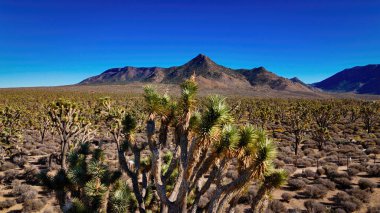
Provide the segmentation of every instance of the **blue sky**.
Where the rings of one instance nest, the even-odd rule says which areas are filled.
[[[0,0],[0,87],[37,86],[63,85],[76,83],[87,77],[98,74],[111,67],[134,66],[161,66],[165,67],[183,64],[200,53],[206,54],[219,64],[234,68],[250,68],[263,66],[279,75],[290,78],[296,76],[308,83],[319,81],[345,68],[361,65],[380,63],[380,0],[321,0],[257,1],[225,0],[213,1],[187,0],[169,1],[88,0],[84,1],[18,0]]]

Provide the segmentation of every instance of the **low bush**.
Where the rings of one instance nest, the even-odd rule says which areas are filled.
[[[358,174],[360,171],[358,169],[354,168],[348,168],[347,172],[350,176],[354,176]]]
[[[10,184],[8,183],[10,183],[18,177],[19,173],[17,170],[9,170],[5,172],[3,176],[1,181],[4,183]]]
[[[41,210],[45,205],[41,200],[37,199],[32,199],[30,200],[26,200],[23,204],[23,209],[22,211],[26,213],[27,212],[36,212]]]
[[[367,211],[367,213],[379,213],[380,211],[380,205],[373,207],[369,207]]]
[[[316,174],[319,176],[321,176],[325,174],[325,170],[323,168],[319,168],[316,170]]]
[[[358,184],[360,188],[360,189],[364,190],[368,190],[367,189],[371,191],[372,192],[374,191],[372,190],[378,186],[373,182],[371,180],[365,179],[360,179],[358,183]]]
[[[352,183],[351,182],[348,178],[344,177],[340,177],[342,178],[336,178],[332,180],[337,184],[337,186],[338,188],[343,189],[350,189],[352,187]]]
[[[295,160],[291,157],[286,157],[282,159],[285,164],[294,164]]]
[[[325,197],[328,191],[328,189],[322,185],[320,184],[315,184],[317,185],[307,186],[305,189],[303,193],[306,197],[310,198],[314,198],[317,199]]]
[[[22,168],[24,167],[27,162],[24,156],[22,155],[12,158],[12,162]]]
[[[48,157],[40,157],[39,159],[38,157],[37,163],[40,165],[47,165],[48,161]]]
[[[345,210],[345,211],[349,212],[353,212],[359,209],[360,209],[360,205],[359,207],[356,203],[349,201],[343,201],[341,205],[342,205],[342,206]]]
[[[17,204],[17,203],[16,201],[12,199],[13,200],[8,199],[7,200],[1,201],[0,204],[0,210],[3,210],[11,207]]]
[[[364,190],[363,190],[356,188],[357,189],[352,189],[347,191],[350,195],[359,200],[365,203],[368,203],[370,199],[370,193]]]
[[[0,171],[6,171],[17,168],[17,165],[14,164],[10,162],[7,161],[3,163],[0,167]]]
[[[367,170],[368,175],[372,177],[380,177],[380,165],[372,165],[368,167]]]
[[[281,196],[284,201],[288,203],[290,202],[290,200],[294,197],[289,193],[286,192],[281,195]]]
[[[18,196],[27,192],[31,190],[33,188],[29,185],[22,184],[20,180],[14,180],[11,185],[12,187],[11,195],[12,194],[14,196]]]
[[[281,202],[277,200],[272,200],[269,204],[268,209],[272,212],[277,213],[281,213],[286,212],[287,209],[286,209],[285,205]]]
[[[317,174],[313,171],[309,169],[306,169],[303,173],[304,177],[309,178],[314,178],[316,175]]]
[[[304,205],[307,211],[307,212],[318,213],[323,213],[327,211],[326,207],[323,204],[319,203],[318,203],[312,200],[309,200],[305,202]]]
[[[336,186],[336,184],[332,181],[328,179],[325,179],[319,178],[315,180],[316,185],[317,184],[321,184],[330,190],[334,190]]]
[[[287,165],[283,168],[288,174],[292,174],[296,171],[296,167],[288,165]]]
[[[299,179],[292,179],[288,181],[288,183],[289,187],[293,189],[294,190],[298,190],[303,189],[306,185],[307,184],[303,181]]]
[[[332,173],[337,171],[338,167],[334,164],[330,164],[322,167],[324,169],[326,176],[328,176]]]
[[[366,167],[361,164],[355,163],[356,164],[351,164],[349,167],[349,169],[353,169],[351,168],[359,170],[361,172],[365,172],[366,171]]]
[[[31,188],[30,190],[24,192],[16,199],[18,203],[22,203],[28,200],[31,200],[37,198],[38,194],[39,193],[35,190]]]
[[[27,168],[26,168],[24,173],[23,176],[24,180],[25,178],[26,183],[31,184],[35,184],[39,183],[39,181],[38,176],[40,172],[37,168],[33,167],[29,167]]]
[[[349,212],[353,212],[359,209],[362,205],[363,204],[362,201],[352,196],[351,196],[345,192],[339,192],[334,196],[333,200],[335,200],[336,204],[340,205],[345,211]]]

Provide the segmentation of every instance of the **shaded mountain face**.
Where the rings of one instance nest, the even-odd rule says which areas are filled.
[[[372,64],[374,65],[360,66],[355,67],[346,69],[320,82],[312,84],[313,86],[327,91],[342,92],[352,92],[360,94],[380,94],[380,64]]]
[[[178,84],[189,78],[191,75],[195,74],[200,87],[207,88],[250,88],[255,87],[279,90],[285,90],[309,92],[311,89],[300,81],[294,81],[278,76],[262,67],[251,69],[232,69],[217,64],[208,57],[204,55],[200,54],[188,62],[181,66],[167,68],[153,67],[140,67],[142,68],[132,67],[116,68],[110,69],[96,76],[86,79],[79,83],[80,85],[103,84],[122,84],[134,82],[148,82],[157,83]]]

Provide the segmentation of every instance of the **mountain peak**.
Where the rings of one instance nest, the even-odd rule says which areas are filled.
[[[188,64],[198,65],[207,64],[216,64],[216,63],[212,61],[209,57],[203,54],[198,54],[198,55],[187,63]]]

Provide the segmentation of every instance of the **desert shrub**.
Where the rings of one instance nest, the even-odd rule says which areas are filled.
[[[368,189],[372,192],[374,191],[372,190],[378,186],[373,182],[371,180],[365,179],[360,179],[358,183],[358,184],[360,188],[360,189],[364,190]]]
[[[327,211],[326,207],[323,204],[319,203],[318,203],[312,200],[309,200],[305,202],[304,205],[307,210],[307,212],[318,213],[323,213]]]
[[[40,173],[38,169],[34,167],[30,167],[26,169],[25,170],[25,171],[23,175],[24,179],[25,179],[26,183],[31,184],[37,184],[39,181],[38,177],[39,173]]]
[[[356,188],[357,189],[352,189],[347,191],[350,195],[359,200],[365,203],[368,203],[370,199],[370,193],[364,190],[363,190]]]
[[[326,179],[319,178],[315,180],[316,185],[317,184],[321,184],[330,190],[334,190],[336,186],[336,185],[333,181]]]
[[[345,210],[345,211],[349,212],[353,212],[359,209],[361,207],[359,206],[355,203],[350,201],[343,201],[341,205],[342,205],[342,206]]]
[[[368,167],[367,170],[368,175],[374,177],[380,177],[380,165],[372,165]]]
[[[1,201],[0,204],[0,210],[6,209],[11,207],[17,204],[17,203],[16,201],[12,199],[12,200],[10,199],[6,199],[8,200]]]
[[[310,160],[303,158],[299,159],[298,158],[297,165],[297,166],[302,168],[303,167],[310,167],[312,166],[312,162]]]
[[[31,200],[37,198],[38,194],[39,193],[35,190],[31,188],[30,189],[30,190],[23,192],[17,199],[16,198],[17,202],[21,203],[27,201],[27,200]]]
[[[338,188],[343,189],[348,189],[352,187],[351,185],[351,181],[348,178],[344,177],[340,177],[338,178],[334,178],[333,180],[338,186]]]
[[[334,164],[330,164],[322,167],[325,171],[326,176],[329,176],[330,173],[335,172],[337,171],[338,167]]]
[[[354,168],[348,168],[347,172],[350,176],[354,176],[358,174],[360,171],[358,169]]]
[[[288,203],[293,197],[290,193],[285,192],[285,194],[284,192],[281,196],[284,201]]]
[[[286,164],[282,161],[276,159],[276,160],[273,161],[274,164],[276,168],[283,168],[285,165]]]
[[[341,178],[345,178],[350,179],[351,177],[347,174],[349,173],[343,172],[342,172],[335,171],[331,172],[327,174],[326,174],[329,179]]]
[[[286,157],[282,159],[284,163],[289,164],[293,164],[294,163],[294,159],[291,157]]]
[[[295,172],[296,171],[296,167],[288,165],[286,165],[283,169],[289,174],[291,174]]]
[[[292,179],[288,181],[288,183],[289,187],[293,189],[294,190],[298,190],[303,189],[306,185],[307,184],[303,181],[299,179]]]
[[[345,210],[341,208],[338,208],[334,210],[334,213],[346,213],[346,211]]]
[[[317,185],[307,186],[303,193],[306,197],[311,198],[322,198],[327,195],[328,190],[327,188],[320,184],[315,184]]]
[[[48,161],[48,157],[40,157],[39,159],[38,157],[37,163],[40,165],[46,165]]]
[[[30,151],[30,154],[33,156],[45,155],[47,154],[43,151],[38,149],[33,149],[35,150]]]
[[[372,207],[370,207],[368,208],[367,213],[379,213],[380,211],[380,205]]]
[[[319,176],[321,176],[325,174],[325,170],[323,168],[319,168],[316,170],[316,174]]]
[[[20,180],[14,180],[11,185],[12,187],[11,195],[12,194],[14,196],[18,196],[27,192],[31,190],[33,188],[29,185],[22,184]]]
[[[10,183],[18,177],[19,172],[16,170],[9,170],[5,172],[2,178],[2,182],[5,183]]]
[[[359,209],[362,205],[364,203],[358,199],[352,196],[351,196],[345,192],[339,192],[333,198],[338,205],[342,205],[341,206],[344,210],[348,212],[352,212]]]
[[[268,208],[271,212],[277,213],[281,213],[286,212],[286,208],[284,204],[281,202],[277,200],[273,200],[269,203]]]
[[[366,167],[361,164],[355,163],[356,164],[351,164],[349,167],[349,169],[352,168],[359,170],[361,172],[365,172],[366,171]]]
[[[3,163],[0,168],[0,171],[6,171],[17,168],[17,165],[14,164],[10,162],[7,161]]]
[[[316,175],[317,174],[313,171],[309,169],[306,169],[303,173],[304,177],[309,178],[314,178]]]
[[[41,210],[45,205],[41,200],[37,199],[32,199],[28,200],[24,200],[26,201],[23,203],[23,212],[36,212]]]
[[[12,158],[12,162],[22,168],[24,167],[27,162],[24,156],[22,155]]]

